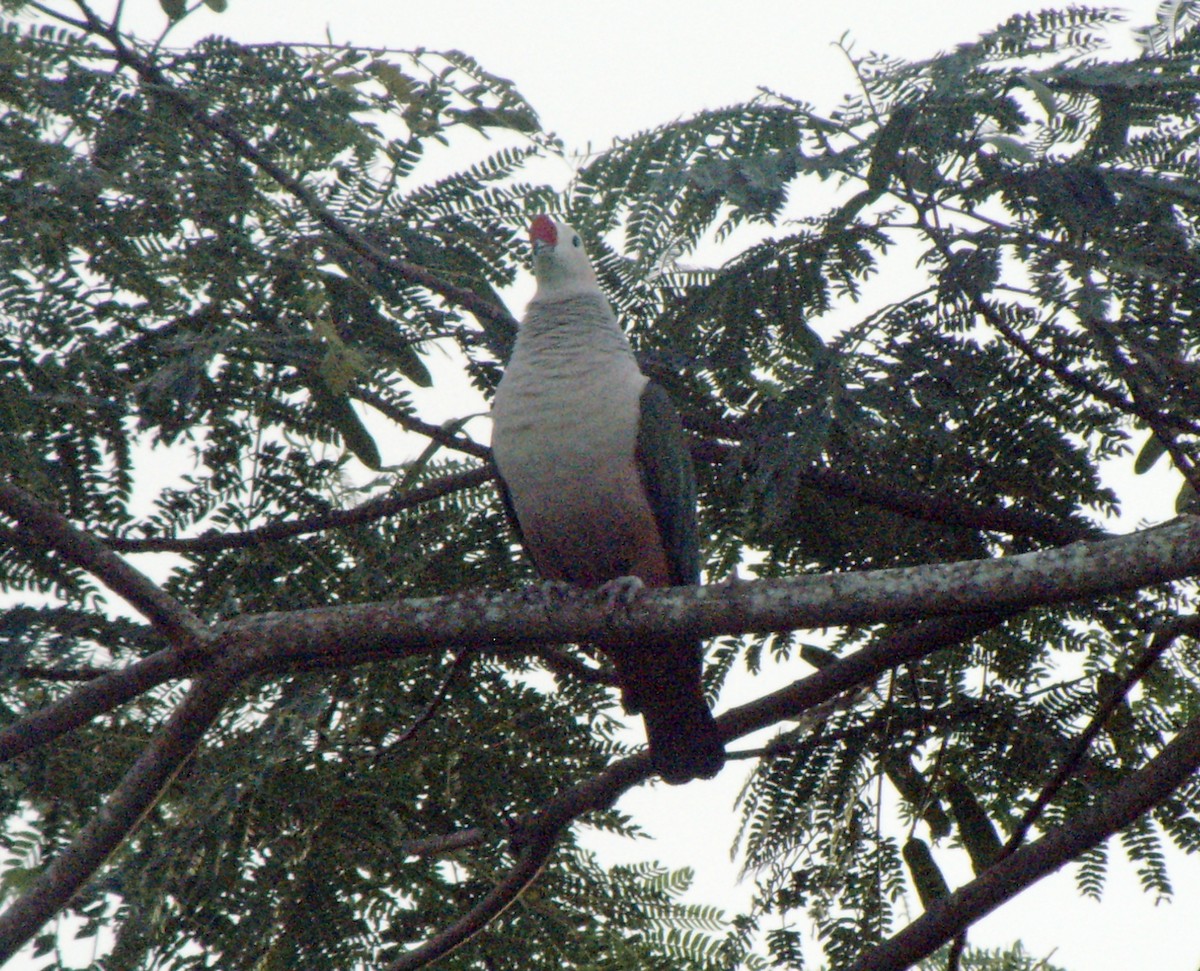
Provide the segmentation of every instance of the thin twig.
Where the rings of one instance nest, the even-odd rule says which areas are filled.
[[[381,496],[349,509],[332,511],[273,523],[236,533],[211,533],[196,537],[170,538],[111,538],[105,541],[112,549],[123,552],[175,552],[185,554],[200,554],[251,547],[324,530],[352,527],[389,517],[405,510],[455,492],[477,487],[495,477],[490,465],[444,476],[397,495]]]
[[[111,46],[118,61],[133,71],[146,82],[153,85],[157,96],[169,102],[189,121],[224,140],[241,158],[252,164],[297,199],[320,224],[358,256],[408,282],[425,288],[477,316],[515,330],[517,322],[507,310],[469,289],[450,284],[423,267],[395,257],[380,249],[330,211],[304,182],[270,159],[225,117],[211,114],[174,86],[154,60],[141,55],[127,45],[122,35],[103,22],[82,0],[76,0],[85,17],[85,29],[103,39]]]
[[[1132,666],[1114,687],[1110,695],[1102,701],[1086,727],[1081,733],[1053,776],[1046,783],[1031,806],[1025,812],[999,854],[1001,859],[1011,854],[1020,846],[1032,826],[1066,783],[1075,773],[1095,738],[1134,685],[1138,683],[1180,635],[1200,632],[1200,615],[1181,618],[1157,632]]]
[[[477,458],[490,459],[491,452],[489,448],[468,438],[454,434],[441,426],[423,421],[395,406],[379,395],[366,389],[355,389],[350,395],[373,408],[406,430],[426,437],[450,449],[462,452]]]
[[[444,702],[453,680],[462,667],[472,656],[472,651],[467,648],[456,653],[447,673],[435,691],[432,699],[410,725],[389,748],[393,749],[404,745],[413,739],[423,726],[430,721]]]

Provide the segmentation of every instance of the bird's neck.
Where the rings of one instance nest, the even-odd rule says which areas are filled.
[[[604,357],[607,367],[638,368],[632,350],[604,296],[592,290],[552,299],[540,294],[531,301],[518,335],[514,358],[530,356],[540,359],[579,359],[580,363]]]

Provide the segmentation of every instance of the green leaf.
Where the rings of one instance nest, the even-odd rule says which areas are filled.
[[[1032,75],[1026,74],[1018,77],[1017,82],[1030,90],[1038,99],[1049,118],[1055,118],[1058,113],[1058,103],[1054,91],[1044,83]]]
[[[1134,464],[1134,473],[1140,475],[1147,473],[1167,452],[1166,446],[1157,435],[1151,433],[1136,456]]]
[[[365,466],[374,471],[382,469],[382,460],[377,446],[356,412],[348,395],[335,392],[322,379],[309,384],[309,390],[322,415],[337,429],[345,445]]]
[[[1028,164],[1036,162],[1036,155],[1029,147],[1011,136],[999,134],[982,135],[979,140],[983,143],[993,146],[1000,155],[1018,162]]]
[[[181,19],[186,15],[187,9],[186,0],[159,0],[162,9],[171,21],[177,21]]]

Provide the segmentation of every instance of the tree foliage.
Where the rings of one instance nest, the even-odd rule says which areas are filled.
[[[463,54],[204,41],[184,51],[142,41],[79,2],[9,4],[0,31],[0,540],[4,891],[3,954],[30,941],[45,967],[63,966],[50,915],[103,942],[97,968],[221,968],[490,967],[565,968],[905,967],[945,944],[961,967],[1029,967],[1022,951],[961,953],[965,928],[994,905],[947,884],[937,861],[961,849],[977,875],[1009,874],[1009,895],[1071,858],[1082,893],[1101,893],[1109,851],[1127,854],[1149,894],[1170,895],[1166,851],[1200,845],[1198,652],[1187,531],[1149,530],[1121,546],[1121,569],[1098,570],[1119,500],[1108,471],[1179,472],[1181,514],[1196,495],[1199,175],[1195,4],[1165,3],[1136,60],[1104,60],[1113,12],[1080,7],[1015,17],[977,40],[916,64],[847,50],[859,90],[829,111],[779,91],[627,137],[585,163],[563,192],[528,179],[529,160],[562,150],[515,88]],[[455,636],[486,613],[473,592],[517,588],[532,576],[506,527],[474,423],[429,424],[414,390],[447,380],[447,358],[485,399],[495,385],[517,325],[498,293],[519,273],[529,216],[561,211],[590,238],[601,278],[648,371],[671,390],[695,439],[709,578],[751,561],[755,582],[645,602],[650,624],[672,607],[803,592],[784,579],[912,567],[892,602],[850,624],[830,607],[805,627],[839,626],[823,646],[785,624],[747,619],[712,646],[706,683],[720,710],[725,677],[770,655],[798,680],[721,718],[727,738],[791,719],[758,754],[740,803],[739,853],[758,880],[754,907],[736,916],[680,900],[691,876],[652,864],[608,867],[580,842],[581,826],[637,834],[616,800],[649,771],[624,741],[604,661],[540,626],[554,598],[503,601],[516,619],[502,637]],[[1021,593],[956,609],[939,563],[991,560],[1032,577]],[[403,640],[385,617],[430,618],[427,637]],[[691,265],[716,242],[729,257],[718,266]],[[905,929],[903,895],[927,912]]]

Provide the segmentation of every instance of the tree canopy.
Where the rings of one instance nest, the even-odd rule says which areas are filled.
[[[1167,2],[1134,60],[1105,60],[1103,37],[1124,27],[1111,10],[1075,8],[1014,17],[982,37],[919,63],[847,51],[860,87],[830,108],[778,91],[629,136],[585,161],[563,191],[529,177],[531,161],[564,150],[516,88],[463,53],[204,41],[186,49],[135,36],[89,4],[6,0],[0,33],[0,787],[3,803],[0,962],[28,945],[44,967],[68,966],[51,919],[101,943],[94,968],[503,968],[897,968],[940,954],[937,967],[1031,968],[1023,951],[962,953],[970,924],[1047,873],[1072,861],[1080,893],[1101,893],[1109,852],[1127,854],[1148,894],[1169,895],[1168,849],[1200,846],[1200,655],[1192,578],[1200,573],[1197,350],[1200,341],[1198,6]],[[504,519],[474,398],[455,422],[429,422],[418,387],[494,389],[518,326],[501,293],[523,271],[525,226],[540,211],[564,215],[587,236],[602,281],[644,364],[679,404],[697,462],[706,587],[646,592],[623,606],[571,591],[529,593],[533,573]],[[705,679],[736,771],[749,770],[737,850],[757,882],[746,914],[680,901],[689,872],[600,860],[579,839],[584,827],[636,834],[620,796],[652,778],[648,758],[627,740],[609,666],[589,644],[611,631],[645,636],[683,630],[710,638]],[[1117,536],[1115,467],[1147,474],[1171,466],[1182,480],[1175,521]],[[733,708],[721,692],[734,668],[758,671],[768,656],[794,672],[794,681]],[[973,879],[951,888],[941,866],[954,853],[969,857]],[[777,737],[753,752],[736,739],[774,725]],[[168,21],[187,16],[185,3],[162,0]],[[698,266],[716,243],[727,259]]]

